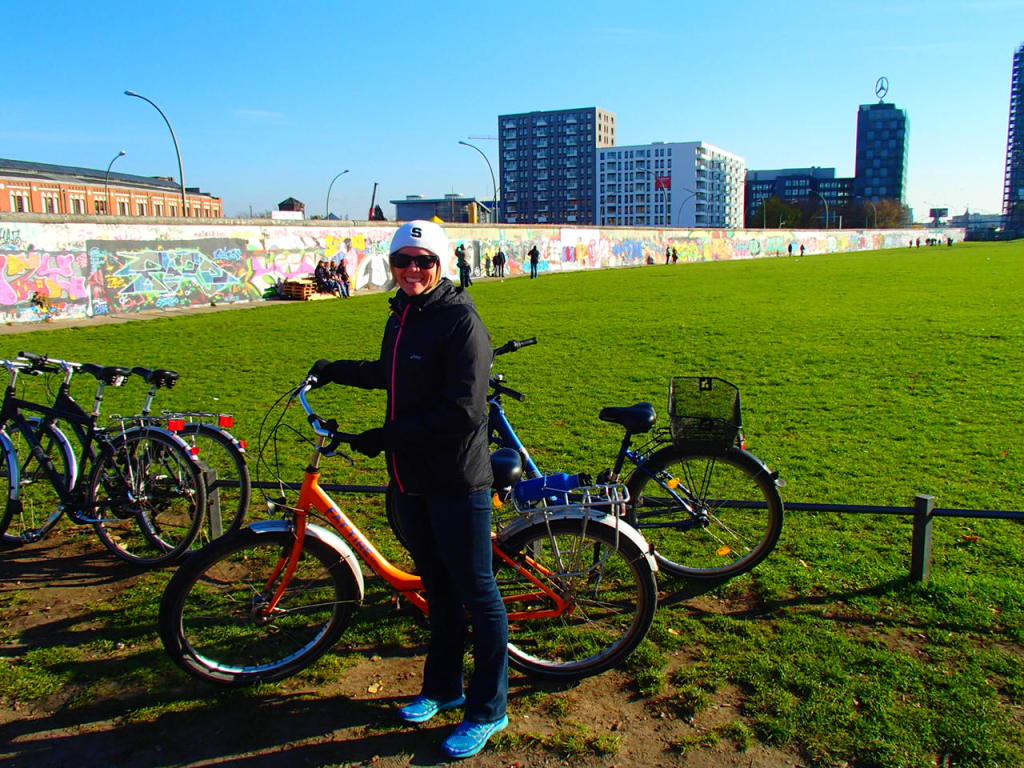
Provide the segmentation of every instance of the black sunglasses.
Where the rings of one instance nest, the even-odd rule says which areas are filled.
[[[413,255],[397,252],[390,255],[390,265],[399,268],[405,268],[410,266],[413,262],[421,269],[425,270],[430,269],[439,263],[438,256],[431,254]]]

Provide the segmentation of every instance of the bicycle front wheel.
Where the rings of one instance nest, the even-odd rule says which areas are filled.
[[[205,517],[206,494],[199,465],[180,441],[159,431],[142,428],[117,437],[111,444],[112,451],[104,451],[97,461],[90,479],[87,516],[94,518],[94,527],[104,545],[117,556],[136,565],[154,566],[172,562],[184,555],[197,535]]]
[[[241,685],[278,680],[299,672],[330,649],[346,628],[359,602],[359,589],[347,565],[343,564],[338,553],[320,541],[307,536],[300,560],[278,604],[271,611],[266,607],[281,583],[283,568],[295,538],[288,532],[257,533],[249,529],[227,534],[191,556],[169,581],[160,605],[159,626],[163,646],[176,664],[195,677],[223,685]]]
[[[654,617],[657,597],[655,577],[647,558],[636,544],[616,531],[614,526],[576,518],[557,518],[532,525],[498,544],[514,565],[495,555],[496,578],[509,614],[509,663],[522,672],[543,678],[569,680],[599,674],[621,663],[645,636]],[[564,601],[562,611],[538,589],[536,580]]]
[[[40,457],[48,457],[65,490],[73,487],[77,470],[77,461],[72,444],[60,429],[53,425],[44,424],[41,419],[30,419],[34,432],[34,446],[19,429],[11,429],[9,437],[16,452],[17,474],[5,454],[0,460],[3,464],[0,473],[4,486],[2,490],[4,509],[0,514],[0,537],[6,545],[18,545],[39,537],[54,525],[61,514],[58,508],[59,496]]]
[[[669,446],[657,452],[633,472],[627,483],[630,496],[629,520],[653,546],[661,569],[675,576],[703,580],[729,578],[750,571],[775,548],[783,525],[783,506],[774,478],[752,454],[734,447],[720,453],[689,453],[677,446]]]
[[[193,544],[193,549],[203,545],[225,533],[239,529],[249,508],[251,492],[250,474],[242,448],[232,435],[213,425],[197,422],[188,422],[178,434],[187,443],[204,470],[209,472],[205,474],[207,497],[207,510],[206,521]]]

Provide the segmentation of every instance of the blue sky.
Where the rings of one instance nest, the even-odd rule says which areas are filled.
[[[121,149],[114,171],[177,177],[177,163],[166,127],[155,109],[122,93],[132,89],[156,102],[170,118],[182,150],[186,184],[223,197],[227,216],[268,209],[289,196],[305,201],[308,214],[323,214],[330,179],[348,169],[332,188],[330,209],[342,217],[364,218],[375,181],[386,215],[394,215],[388,199],[455,192],[489,197],[492,181],[481,156],[456,142],[469,139],[487,153],[498,172],[497,141],[467,137],[496,137],[499,113],[595,106],[617,113],[618,144],[702,140],[741,155],[750,169],[825,166],[853,176],[857,105],[875,102],[874,81],[884,74],[891,84],[887,100],[906,110],[910,121],[908,200],[920,220],[930,207],[998,213],[1001,202],[1012,56],[1024,39],[1024,0],[807,2],[559,0],[392,2],[181,0],[156,6],[119,0],[82,3],[41,1],[6,5],[3,13],[7,67],[0,90],[0,157],[103,169]]]

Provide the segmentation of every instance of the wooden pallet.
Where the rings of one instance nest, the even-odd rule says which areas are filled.
[[[316,289],[313,280],[300,280],[284,281],[282,284],[282,294],[285,299],[294,300],[310,300],[316,293]]]

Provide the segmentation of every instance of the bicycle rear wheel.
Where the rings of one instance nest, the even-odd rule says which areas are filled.
[[[694,579],[709,580],[733,577],[751,570],[774,549],[783,527],[783,504],[773,477],[759,460],[746,451],[733,447],[721,453],[690,453],[674,445],[660,450],[634,471],[627,482],[630,498],[628,519],[654,547],[660,568],[673,575]]]
[[[243,450],[237,440],[229,433],[214,425],[198,422],[187,422],[182,430],[177,433],[188,445],[204,469],[212,470],[215,475],[204,475],[204,479],[213,478],[213,483],[207,482],[207,509],[206,522],[192,546],[194,550],[223,534],[237,529],[241,526],[249,507],[251,492],[251,479]]]
[[[46,425],[39,418],[30,420],[34,428],[38,451],[34,452],[24,434],[15,428],[8,435],[15,450],[18,469],[16,481],[6,456],[2,456],[3,466],[0,475],[5,486],[2,490],[5,507],[0,519],[0,538],[6,545],[18,545],[37,538],[55,524],[62,513],[59,509],[59,497],[40,458],[43,454],[53,463],[54,471],[60,476],[65,488],[73,488],[77,472],[77,461],[73,446],[61,430],[53,425]],[[13,494],[15,481],[17,485],[17,493]]]
[[[97,461],[89,482],[89,501],[87,515],[93,519],[94,527],[104,545],[117,556],[136,565],[154,566],[172,562],[184,555],[196,537],[204,520],[206,496],[199,465],[180,441],[163,432],[140,427],[112,440],[112,452],[104,452]]]
[[[339,554],[322,542],[307,536],[300,561],[279,604],[269,614],[262,611],[280,583],[282,566],[295,539],[287,532],[260,533],[247,529],[223,536],[189,558],[168,583],[160,604],[159,629],[164,648],[178,666],[197,678],[224,685],[242,685],[283,679],[305,668],[331,648],[348,625],[359,600],[359,589],[347,566],[341,563]]]
[[[601,673],[622,662],[645,636],[653,620],[657,600],[655,576],[646,557],[633,541],[617,533],[613,526],[575,518],[553,519],[533,525],[498,544],[511,559],[569,603],[562,615],[544,618],[540,613],[555,608],[551,600],[539,599],[539,588],[518,569],[495,556],[496,579],[509,613],[509,664],[528,674],[549,679],[576,679]]]

